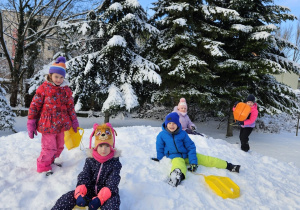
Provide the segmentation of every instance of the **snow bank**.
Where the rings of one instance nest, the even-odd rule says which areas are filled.
[[[156,157],[155,144],[156,136],[160,131],[161,127],[141,126],[116,128],[118,135],[116,139],[116,147],[122,150],[122,155],[120,159],[122,164],[120,189],[121,203],[121,209],[208,209],[300,209],[300,190],[299,186],[300,174],[300,169],[291,164],[284,163],[273,158],[261,155],[255,152],[246,153],[240,150],[238,144],[230,144],[221,139],[206,138],[199,136],[191,136],[197,147],[197,152],[207,155],[215,156],[241,166],[240,173],[232,173],[224,169],[208,168],[201,165],[196,172],[208,175],[228,176],[240,187],[241,195],[238,199],[223,199],[214,194],[207,186],[202,176],[198,176],[188,172],[186,179],[175,189],[164,182],[170,172],[171,164],[169,159],[165,158],[159,162],[151,161],[150,157]],[[62,168],[53,168],[54,173],[50,178],[36,172],[36,159],[39,155],[41,138],[40,134],[32,140],[28,138],[27,132],[23,131],[16,134],[0,137],[0,160],[0,199],[2,208],[19,209],[50,209],[61,195],[75,188],[78,174],[82,169],[86,157],[85,152],[77,148],[69,151],[65,149],[59,159],[63,164]],[[87,147],[92,129],[85,129],[83,144]]]

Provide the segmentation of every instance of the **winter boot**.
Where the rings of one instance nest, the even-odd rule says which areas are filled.
[[[59,167],[62,167],[62,164],[60,163],[56,163],[55,160],[55,156],[53,156],[51,160],[51,164],[53,164]]]
[[[45,172],[46,176],[49,176],[53,174],[53,172],[54,171],[50,170]]]
[[[244,152],[248,152],[250,148],[249,143],[245,143],[247,144],[241,144],[241,150],[246,151]]]
[[[52,162],[52,164],[58,166],[58,167],[62,167],[62,164],[60,163]]]
[[[184,178],[184,174],[182,173],[180,169],[175,169],[171,172],[170,177],[168,180],[168,184],[174,187],[177,187]]]
[[[236,172],[239,173],[240,165],[234,165],[230,163],[227,162],[227,166],[226,169],[232,172]]]

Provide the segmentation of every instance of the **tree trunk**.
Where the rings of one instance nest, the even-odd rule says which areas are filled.
[[[108,123],[109,121],[109,119],[110,115],[108,110],[104,112],[106,113],[105,114],[104,123]]]
[[[228,120],[227,129],[226,137],[230,137],[233,136],[233,126],[230,124],[233,123],[234,119],[233,117],[233,113],[230,109]]]
[[[31,102],[34,95],[35,94],[29,94],[28,92],[30,87],[27,83],[25,86],[25,95],[24,99],[25,107],[28,108],[30,107]]]
[[[18,88],[18,83],[14,81],[12,81],[11,86],[11,90],[10,105],[12,107],[16,107],[17,105]]]

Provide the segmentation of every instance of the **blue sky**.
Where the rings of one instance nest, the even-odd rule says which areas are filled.
[[[275,4],[288,7],[291,11],[291,14],[296,15],[294,16],[300,17],[300,0],[274,0]],[[154,2],[156,2],[156,0],[138,0],[139,2],[146,11],[148,7],[148,13],[148,14],[152,15],[153,13],[153,11],[149,9],[150,8],[152,7],[151,3]],[[290,22],[286,23],[289,24],[290,24]]]

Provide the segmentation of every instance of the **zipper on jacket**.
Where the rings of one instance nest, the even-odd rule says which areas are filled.
[[[172,134],[174,144],[176,149],[179,154],[181,154],[182,158],[183,158],[183,157],[182,153],[179,152],[177,146],[175,142],[175,136],[176,135]]]
[[[97,184],[99,180],[100,175],[103,164],[101,163],[100,162],[101,165],[99,169],[98,176],[97,174],[97,179],[95,185],[95,194],[97,195],[98,194],[97,191]]]

